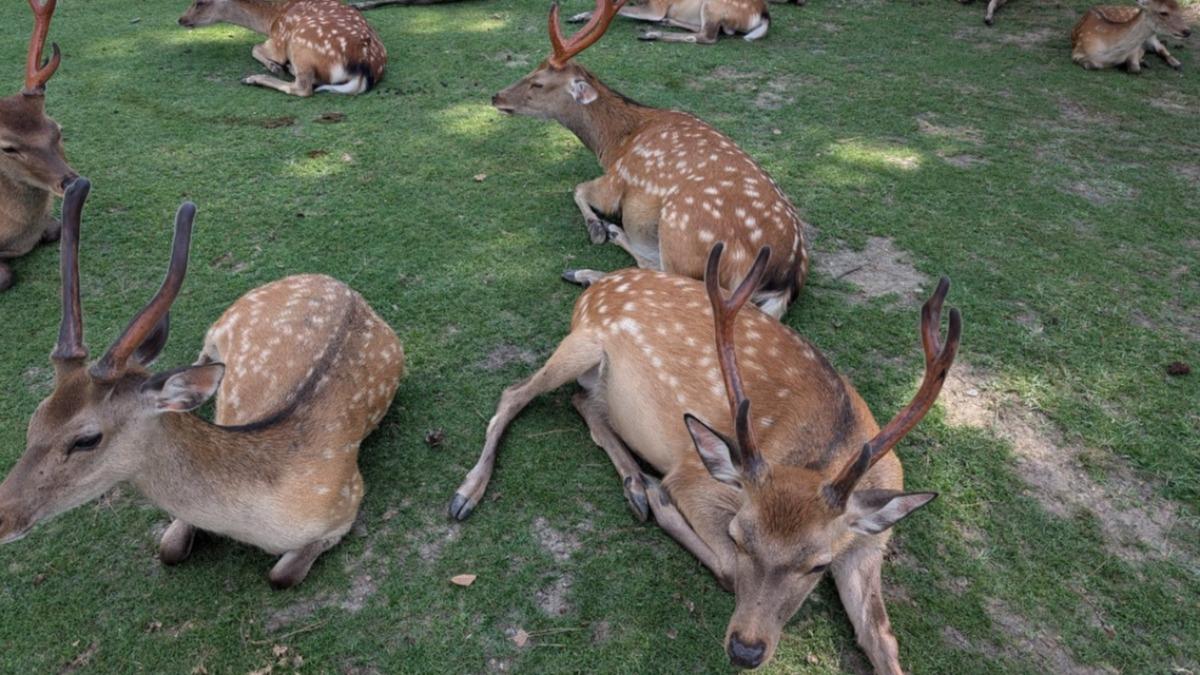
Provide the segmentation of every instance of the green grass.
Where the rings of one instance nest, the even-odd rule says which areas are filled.
[[[48,110],[65,127],[70,159],[95,184],[85,218],[82,260],[88,343],[96,355],[152,291],[165,268],[172,212],[184,198],[200,204],[192,270],[178,303],[164,366],[191,362],[208,324],[241,293],[288,273],[325,272],[351,283],[396,327],[411,367],[384,426],[367,442],[360,462],[368,484],[361,527],[321,560],[298,591],[270,591],[267,554],[224,540],[206,540],[188,564],[166,570],[153,557],[164,515],[127,488],[43,526],[0,552],[0,672],[53,672],[81,656],[94,672],[245,672],[272,663],[279,644],[309,672],[677,672],[727,670],[720,642],[734,602],[700,566],[656,528],[630,519],[614,472],[571,408],[569,387],[537,400],[510,430],[488,497],[468,523],[451,527],[443,507],[476,457],[499,391],[533,369],[518,362],[491,373],[480,366],[488,352],[509,344],[546,356],[565,333],[577,290],[557,281],[564,266],[614,269],[629,262],[616,247],[591,247],[570,196],[573,185],[599,174],[594,158],[562,128],[530,120],[502,118],[488,107],[489,95],[527,73],[546,53],[544,1],[516,0],[370,12],[391,54],[387,80],[369,96],[300,100],[237,83],[257,67],[248,54],[256,37],[232,26],[186,32],[173,24],[184,3],[74,0],[60,5],[51,36],[64,47],[63,65],[48,87]],[[979,3],[812,0],[808,7],[774,6],[771,34],[756,45],[730,39],[710,48],[639,43],[635,24],[621,21],[581,60],[613,87],[648,104],[690,110],[729,133],[774,175],[817,230],[814,255],[891,236],[925,275],[953,277],[952,301],[966,318],[961,358],[1050,419],[1066,440],[1102,459],[1121,458],[1182,514],[1177,556],[1135,564],[1112,554],[1092,513],[1052,516],[1023,482],[1001,430],[955,426],[936,411],[901,446],[909,487],[942,492],[941,499],[897,528],[898,557],[884,569],[904,667],[919,672],[1060,672],[1044,647],[1082,665],[1153,674],[1200,667],[1200,572],[1193,533],[1200,496],[1200,375],[1168,379],[1163,365],[1178,359],[1200,367],[1200,185],[1200,41],[1166,41],[1186,67],[1181,76],[1155,60],[1142,76],[1085,72],[1069,62],[1067,34],[1085,3],[1012,2],[986,30]],[[914,309],[882,300],[853,304],[846,284],[818,274],[786,321],[818,343],[884,419],[907,399],[921,370]],[[15,264],[20,285],[0,297],[0,468],[11,467],[23,449],[24,424],[47,389],[58,316],[56,250],[46,246]],[[822,673],[864,667],[844,613],[828,581],[788,625],[773,671]],[[19,85],[29,10],[19,1],[0,6],[5,88]],[[538,545],[536,518],[583,545],[564,563]],[[535,594],[569,578],[566,614],[546,617]],[[1049,637],[1024,643],[996,617],[997,602]],[[422,439],[434,427],[446,430],[446,444],[431,450]],[[922,133],[918,119],[975,135]],[[951,166],[938,153],[983,159],[969,169]],[[520,650],[505,635],[520,627],[536,635]],[[465,571],[480,576],[467,590],[447,581]],[[1102,460],[1089,468],[1101,486],[1113,479]],[[315,121],[330,110],[346,113],[341,124]],[[1030,331],[1017,316],[1032,315],[1044,330]],[[267,129],[263,122],[282,116],[296,123]],[[1072,185],[1099,193],[1089,202]]]

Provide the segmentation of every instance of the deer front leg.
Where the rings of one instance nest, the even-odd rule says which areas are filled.
[[[507,389],[503,392],[495,414],[488,424],[484,447],[480,457],[456,492],[449,506],[449,514],[457,520],[463,520],[471,514],[482,498],[492,474],[500,441],[508,425],[526,405],[539,395],[557,388],[579,377],[601,362],[604,353],[600,343],[587,333],[573,332],[565,338],[547,362],[530,378]]]
[[[593,244],[601,244],[608,241],[610,223],[600,217],[593,209],[594,207],[604,213],[615,213],[619,208],[622,189],[615,179],[607,174],[599,178],[577,185],[574,194],[574,199],[584,218],[590,239]]]
[[[309,97],[313,94],[314,77],[311,72],[301,72],[292,83],[286,82],[277,78],[265,75],[253,75],[240,80],[244,84],[261,86],[277,90],[287,94],[303,97]]]
[[[604,405],[592,398],[588,392],[578,392],[572,399],[573,405],[586,422],[594,442],[604,450],[612,462],[622,481],[625,497],[631,509],[640,522],[645,522],[649,514],[646,494],[641,471],[639,467],[622,440],[617,435],[606,420]]]
[[[273,588],[280,590],[291,588],[297,585],[305,579],[313,564],[320,555],[337,544],[342,537],[317,540],[299,549],[285,553],[274,566],[269,574],[269,580]]]
[[[650,4],[633,6],[628,5],[621,7],[618,11],[618,15],[636,20],[651,21],[660,21],[665,18],[668,10],[668,3],[663,3],[657,7],[655,2]],[[573,23],[588,21],[592,16],[593,12],[583,12],[571,16],[567,21]]]
[[[1127,72],[1134,74],[1139,74],[1142,69],[1142,62],[1144,55],[1144,51],[1139,48],[1132,53],[1126,60],[1125,64]]]
[[[639,39],[649,41],[677,42],[699,44],[712,44],[717,42],[721,28],[720,24],[714,21],[706,24],[697,32],[683,33],[656,31],[648,31],[640,35]]]
[[[169,566],[176,565],[186,560],[191,554],[197,529],[180,519],[174,519],[161,538],[159,546],[159,558],[162,563]]]
[[[255,45],[252,49],[252,56],[271,72],[277,75],[284,73],[284,63],[287,57],[282,57],[276,54],[271,42]]]
[[[1005,0],[990,0],[986,9],[984,20],[985,24],[989,26],[993,25],[994,21],[994,14],[997,9],[1004,4]]]
[[[645,486],[647,499],[655,518],[656,523],[683,547],[709,569],[722,587],[729,592],[734,591],[732,566],[710,547],[695,531],[675,505],[670,496],[662,487],[659,481],[650,476],[643,474],[643,482]]]
[[[1146,47],[1155,52],[1161,58],[1172,68],[1178,70],[1182,70],[1182,65],[1180,61],[1174,57],[1170,53],[1162,43],[1156,36],[1152,35],[1146,42]]]
[[[832,571],[841,600],[854,627],[857,641],[871,661],[876,673],[890,675],[902,675],[899,659],[898,644],[892,631],[882,595],[881,580],[882,552],[870,544],[846,552],[832,564]]]

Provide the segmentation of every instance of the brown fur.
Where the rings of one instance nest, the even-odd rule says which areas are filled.
[[[1124,65],[1130,73],[1140,72],[1144,55],[1148,50],[1156,53],[1173,68],[1179,69],[1182,65],[1165,47],[1157,37],[1158,32],[1186,39],[1190,34],[1185,15],[1176,0],[1144,0],[1137,6],[1100,6],[1089,9],[1072,30],[1072,60],[1086,69],[1096,69]]]
[[[316,88],[355,94],[365,92],[382,79],[387,60],[387,52],[378,36],[357,9],[343,4],[338,0],[288,0],[281,2],[266,0],[196,0],[179,20],[180,24],[189,28],[224,21],[245,27],[268,36],[268,40],[252,49],[252,55],[276,75],[290,69],[296,79],[289,83],[269,76],[257,75],[243,79],[244,83],[261,85],[298,96],[310,96]]]
[[[769,12],[765,0],[651,0],[644,4],[623,6],[619,11],[620,15],[628,18],[665,24],[685,29],[685,33],[656,31],[649,31],[640,35],[641,39],[700,44],[711,44],[716,42],[721,34],[729,35],[742,34],[747,41],[757,40],[765,35],[769,26]],[[575,15],[571,21],[583,21],[591,17],[591,12]]]

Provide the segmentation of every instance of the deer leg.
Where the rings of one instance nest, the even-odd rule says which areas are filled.
[[[284,69],[283,63],[285,59],[277,59],[270,46],[270,42],[256,45],[252,49],[252,56],[272,73],[279,75],[283,73]]]
[[[637,246],[630,238],[624,229],[612,223],[605,223],[608,240],[628,252],[635,260],[638,267],[645,269],[662,270],[661,258],[657,250],[649,246]]]
[[[605,243],[608,239],[608,227],[612,224],[599,217],[593,209],[593,205],[603,213],[614,213],[618,210],[622,191],[613,178],[607,174],[596,179],[577,185],[574,194],[575,201],[585,220],[590,240],[595,244]]]
[[[660,22],[667,26],[679,28],[694,32],[699,32],[703,26],[692,23],[683,21],[670,17],[666,17]]]
[[[495,414],[488,424],[484,447],[480,457],[456,492],[449,506],[449,515],[458,520],[463,520],[469,516],[482,498],[492,474],[500,441],[509,423],[538,395],[555,389],[579,377],[598,364],[603,357],[602,345],[589,334],[581,332],[572,332],[562,342],[540,370],[528,379],[510,387],[503,392]]]
[[[643,474],[643,480],[646,490],[647,499],[655,518],[656,523],[683,547],[709,569],[724,589],[733,592],[733,577],[721,557],[698,535],[675,505],[670,496],[662,487],[659,481],[648,475]]]
[[[1143,53],[1141,49],[1137,50],[1128,57],[1125,63],[1127,72],[1135,74],[1140,74],[1142,67],[1142,61]]]
[[[0,293],[4,292],[11,288],[14,282],[15,278],[11,268],[4,262],[0,260]]]
[[[314,80],[312,72],[303,72],[292,82],[286,82],[277,78],[265,75],[253,75],[242,79],[242,84],[261,86],[277,90],[287,94],[303,97],[312,96]]]
[[[680,42],[698,44],[712,44],[717,42],[721,29],[719,22],[712,22],[704,25],[699,32],[681,33],[657,31],[648,31],[640,35],[638,39],[649,41]]]
[[[565,281],[582,286],[586,288],[607,275],[606,272],[584,269],[579,270],[573,269],[568,269],[563,272],[562,277]]]
[[[892,631],[882,595],[881,583],[882,551],[869,544],[846,552],[832,564],[832,572],[844,607],[854,627],[857,641],[871,661],[876,673],[892,675],[902,675],[899,659],[898,644]]]
[[[1178,70],[1182,70],[1182,65],[1180,61],[1174,57],[1170,53],[1158,38],[1153,34],[1146,42],[1146,47],[1153,51],[1161,58],[1172,68]]]
[[[57,242],[60,238],[61,234],[61,222],[51,216],[47,215],[44,220],[44,230],[40,242],[44,244]]]
[[[622,481],[625,497],[631,509],[640,522],[645,522],[648,516],[648,506],[641,470],[622,440],[616,434],[605,417],[605,406],[585,391],[573,395],[572,403],[587,424],[593,441],[607,453]]]
[[[162,563],[169,566],[181,563],[189,557],[193,548],[194,540],[197,531],[195,527],[178,518],[173,520],[161,538],[159,545],[159,558]]]
[[[668,6],[665,2],[661,7],[656,7],[653,3],[649,5],[624,6],[618,10],[618,15],[636,20],[651,21],[660,21],[665,18],[668,10]],[[576,14],[567,19],[567,22],[574,23],[584,22],[591,19],[593,12],[590,11]]]
[[[285,553],[274,566],[269,574],[269,580],[273,588],[280,590],[291,588],[303,581],[306,577],[317,558],[340,541],[341,536],[333,538],[317,540],[299,549]]]
[[[1004,2],[1004,0],[990,0],[985,11],[984,23],[989,26],[993,25],[994,21],[994,13]]]

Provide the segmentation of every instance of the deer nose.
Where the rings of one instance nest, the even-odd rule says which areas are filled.
[[[71,172],[64,176],[60,184],[61,187],[64,191],[79,177],[77,173]]]
[[[499,102],[500,97],[499,93],[495,94],[494,94],[491,100],[493,105],[497,105]]]
[[[731,637],[728,652],[731,662],[735,665],[747,668],[757,668],[762,662],[766,649],[765,643],[761,641],[748,645],[744,643],[738,633],[734,633]]]
[[[1186,38],[1190,36],[1192,31],[1189,29],[1184,29],[1182,35],[1185,39]]]

